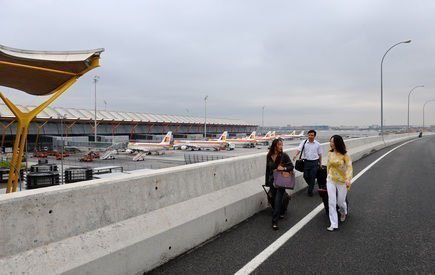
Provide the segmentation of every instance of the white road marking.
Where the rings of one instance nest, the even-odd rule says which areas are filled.
[[[309,222],[319,213],[323,210],[323,203],[321,203],[307,215],[291,228],[259,254],[243,267],[235,273],[236,275],[249,274],[251,273],[274,253],[284,244]],[[352,182],[354,182],[372,167],[386,156],[397,149],[411,142],[418,140],[419,139],[413,139],[402,144],[392,149],[377,159],[361,171],[353,178]]]

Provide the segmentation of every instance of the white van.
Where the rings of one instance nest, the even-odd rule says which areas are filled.
[[[228,143],[228,144],[226,148],[228,151],[236,149],[235,148],[235,144],[233,143]]]

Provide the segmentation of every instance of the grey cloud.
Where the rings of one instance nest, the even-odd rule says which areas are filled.
[[[429,0],[417,1],[272,1],[122,1],[82,1],[64,2],[49,0],[26,2],[16,1],[0,1],[3,13],[0,32],[1,44],[19,48],[55,50],[81,49],[101,47],[107,48],[101,59],[102,67],[86,75],[69,91],[54,103],[58,106],[93,108],[93,88],[92,77],[97,74],[102,77],[98,85],[98,107],[104,108],[103,100],[107,100],[107,109],[179,114],[203,115],[203,97],[209,94],[208,107],[210,115],[217,117],[234,117],[254,123],[261,123],[261,106],[266,105],[265,123],[269,125],[306,124],[361,125],[379,124],[380,60],[385,51],[396,42],[412,38],[412,43],[397,47],[387,55],[384,65],[385,115],[387,123],[406,124],[407,92],[416,85],[424,83],[426,91],[414,92],[412,109],[414,123],[418,123],[419,108],[425,100],[434,98],[435,40],[433,34],[435,2]],[[24,104],[29,104],[33,99],[6,89],[6,93]],[[428,123],[435,124],[435,120],[428,105]]]

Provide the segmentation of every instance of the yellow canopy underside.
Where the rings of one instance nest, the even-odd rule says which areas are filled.
[[[3,86],[17,89],[32,95],[43,96],[54,93],[60,87],[72,78],[77,78],[92,69],[99,66],[99,58],[104,49],[99,49],[84,51],[59,51],[55,52],[51,51],[35,51],[15,49],[0,45],[0,86]]]

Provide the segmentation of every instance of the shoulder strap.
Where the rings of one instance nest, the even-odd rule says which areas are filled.
[[[306,139],[303,145],[303,147],[301,151],[299,159],[303,158],[302,157],[302,156],[306,142],[309,140],[307,139]]]

